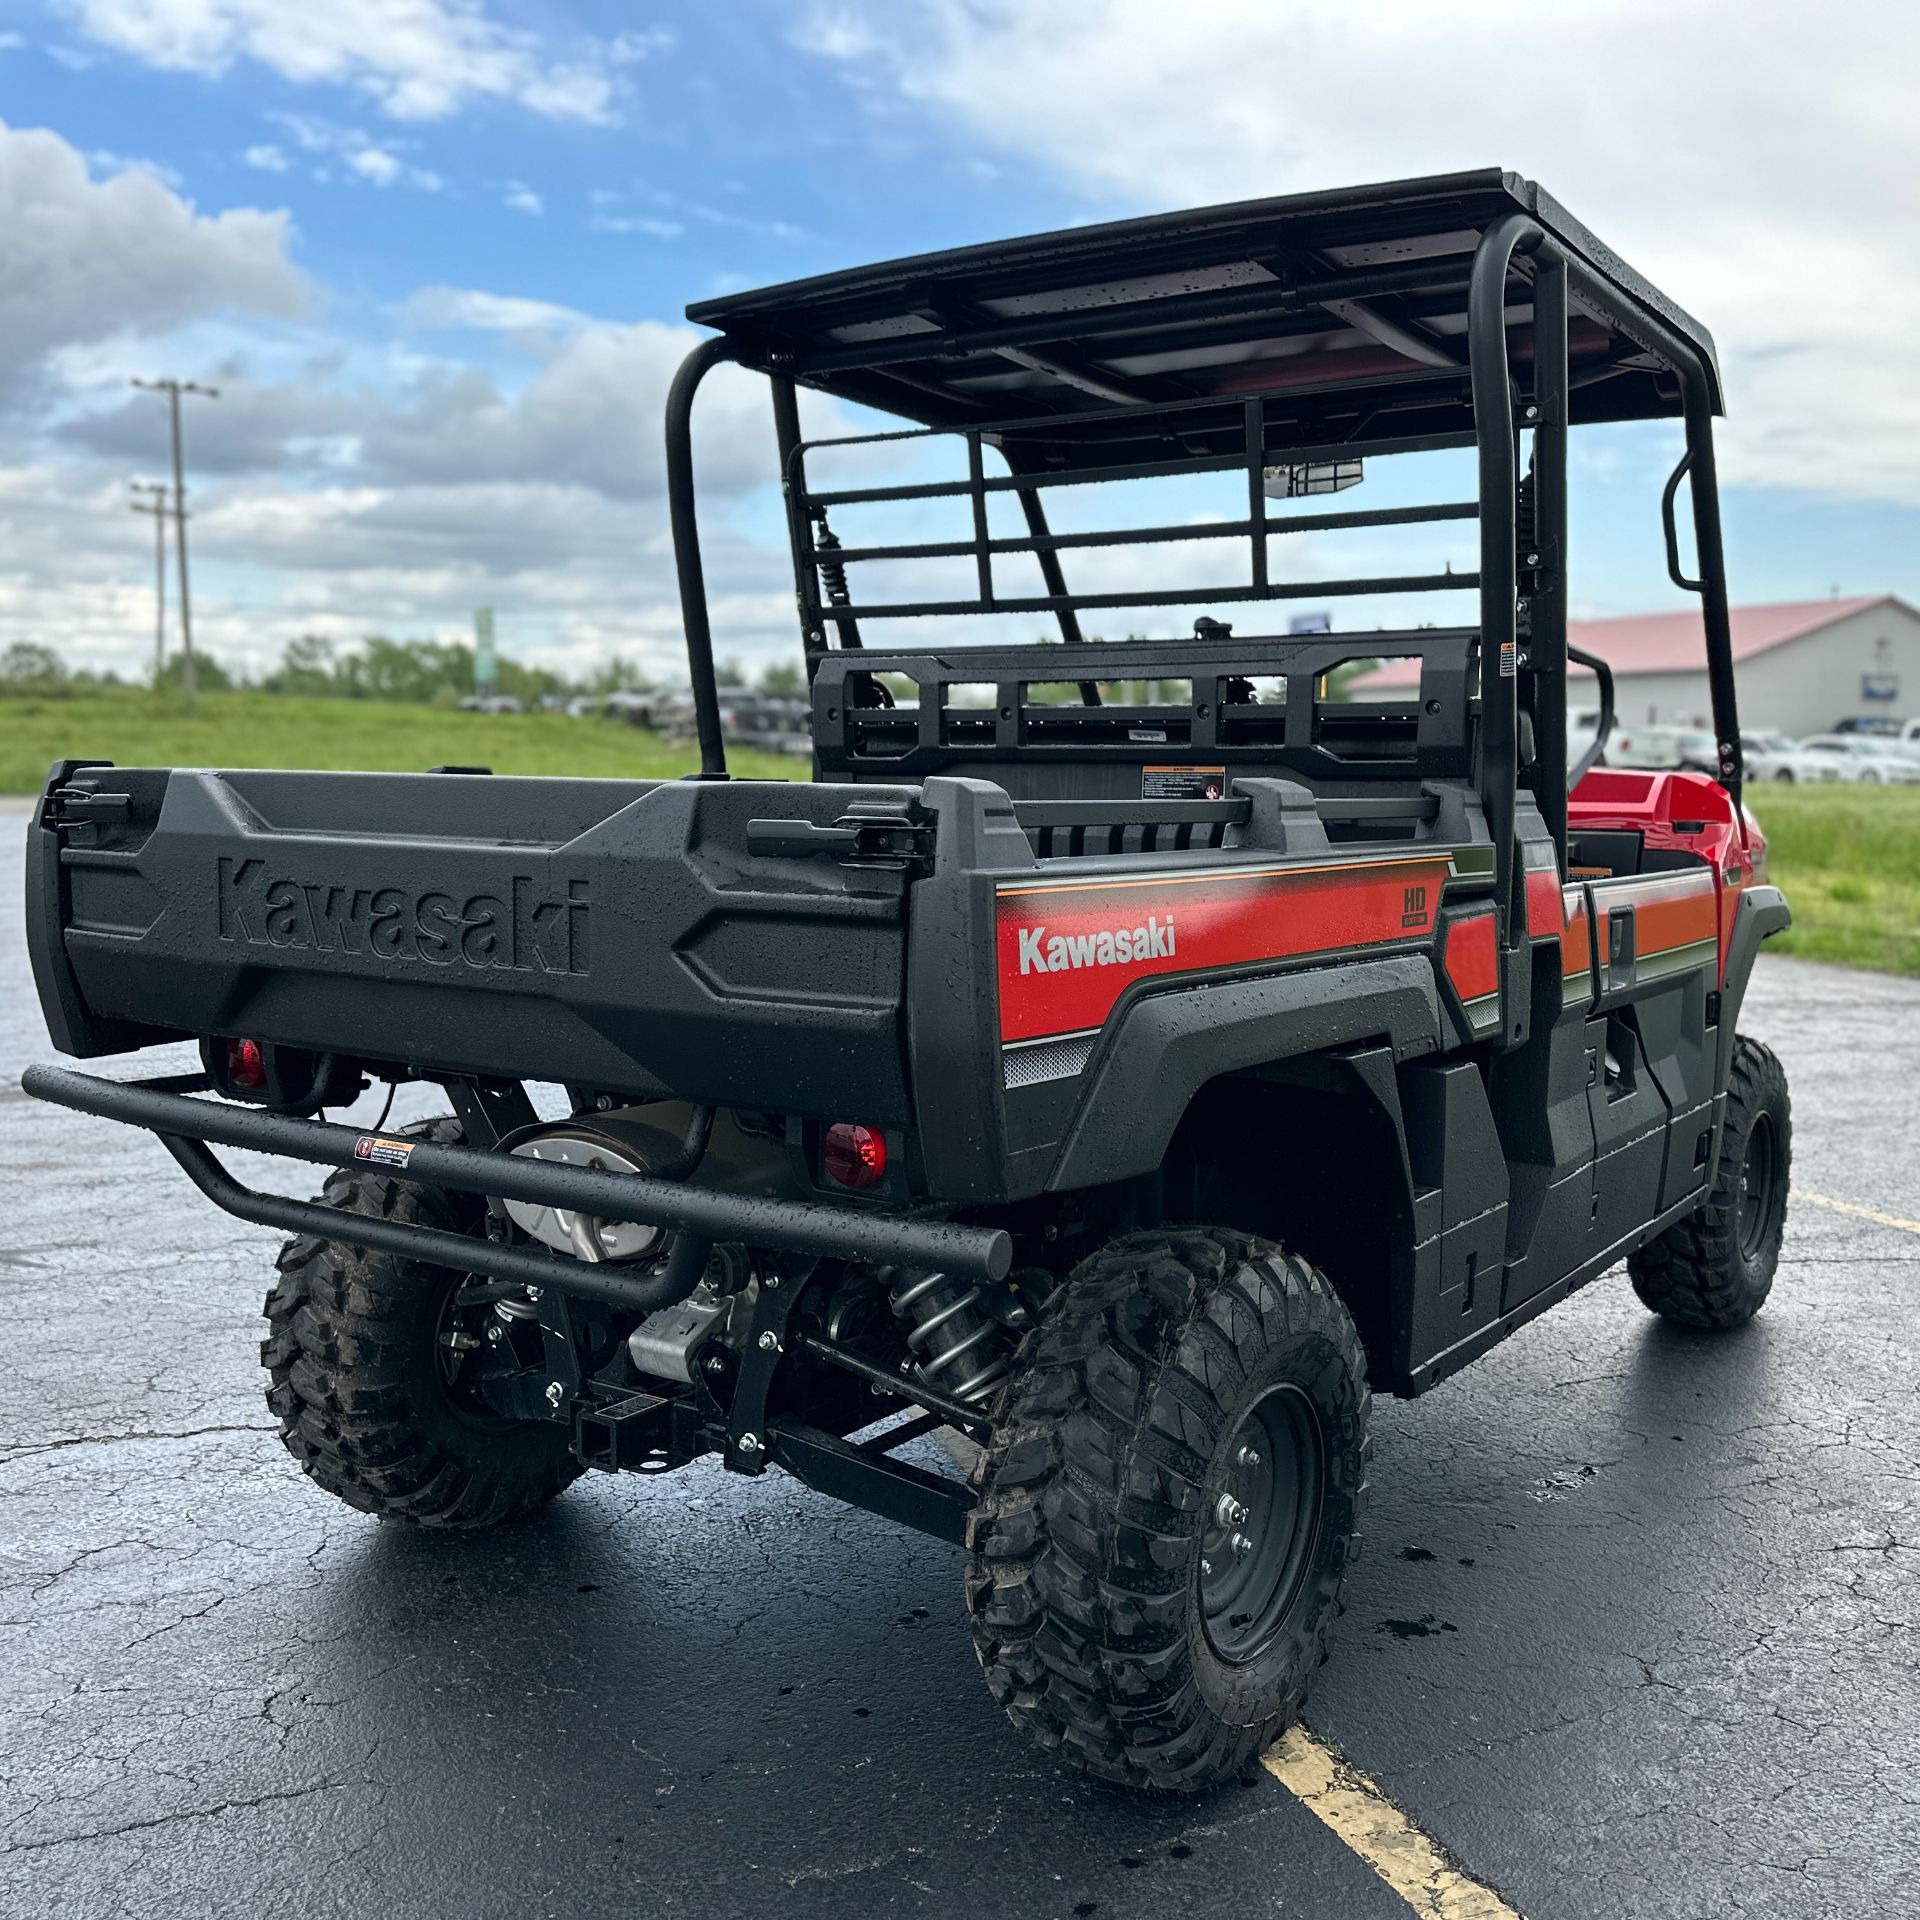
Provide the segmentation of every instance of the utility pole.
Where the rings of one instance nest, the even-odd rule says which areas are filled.
[[[154,687],[159,690],[164,668],[165,592],[165,554],[166,522],[174,510],[171,504],[171,489],[163,483],[130,483],[133,493],[151,496],[147,502],[136,500],[129,503],[131,511],[152,516],[155,525],[156,605]]]
[[[170,378],[151,382],[136,378],[130,383],[141,390],[164,392],[169,398],[173,473],[173,489],[183,646],[183,701],[190,711],[195,703],[195,671],[192,639],[186,527],[187,513],[183,466],[181,399],[183,393],[218,399],[219,390]]]

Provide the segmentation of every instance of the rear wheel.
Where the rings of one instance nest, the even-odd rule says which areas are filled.
[[[1690,1328],[1720,1330],[1743,1326],[1758,1311],[1770,1293],[1784,1231],[1791,1171],[1791,1104],[1784,1070],[1770,1049],[1743,1036],[1736,1039],[1719,1150],[1708,1200],[1700,1210],[1630,1257],[1629,1272],[1641,1301],[1664,1318]]]
[[[284,1443],[312,1480],[350,1505],[379,1516],[426,1526],[475,1530],[524,1517],[543,1505],[579,1475],[565,1427],[543,1421],[505,1418],[492,1409],[464,1380],[466,1360],[495,1333],[493,1306],[468,1307],[456,1299],[469,1275],[313,1236],[287,1242],[265,1308],[270,1333],[260,1352],[271,1377],[267,1398]],[[338,1172],[328,1180],[320,1203],[343,1210],[455,1232],[479,1233],[485,1202],[375,1175]],[[440,1143],[458,1143],[459,1123],[445,1117],[408,1127],[406,1133]]]
[[[1358,1538],[1369,1446],[1369,1397],[1357,1333],[1325,1277],[1271,1244],[1219,1229],[1188,1228],[1125,1236],[1082,1265],[1056,1294],[1026,1344],[977,1478],[967,1595],[977,1653],[992,1690],[1018,1725],[1098,1778],[1135,1786],[1198,1792],[1240,1774],[1295,1716],[1326,1649]]]

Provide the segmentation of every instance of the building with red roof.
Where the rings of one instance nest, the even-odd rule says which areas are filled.
[[[1879,595],[1734,608],[1730,617],[1743,727],[1776,730],[1797,736],[1829,731],[1842,718],[1868,716],[1882,719],[1920,716],[1920,614],[1894,596]],[[1712,725],[1701,616],[1695,608],[1670,613],[1568,622],[1570,643],[1607,661],[1615,675],[1617,715],[1623,724]],[[1418,683],[1418,666],[1414,661],[1390,661],[1348,684],[1352,698],[1380,698]],[[1594,704],[1592,675],[1576,669],[1569,704],[1576,709]]]

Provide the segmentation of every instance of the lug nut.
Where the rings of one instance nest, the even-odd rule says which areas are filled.
[[[1231,1548],[1237,1558],[1243,1558],[1253,1549],[1254,1541],[1244,1533],[1235,1532],[1232,1537],[1230,1543]]]
[[[1261,1464],[1261,1455],[1251,1444],[1240,1447],[1237,1457],[1238,1464],[1244,1468],[1255,1468]]]
[[[1247,1519],[1248,1511],[1231,1493],[1223,1492],[1216,1503],[1216,1522],[1221,1527],[1237,1527]]]
[[[1203,1578],[1211,1578],[1213,1571],[1211,1561],[1203,1557],[1200,1563],[1200,1568]]]

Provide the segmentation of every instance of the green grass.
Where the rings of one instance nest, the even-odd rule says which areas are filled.
[[[0,793],[36,793],[54,758],[102,758],[127,766],[256,767],[398,771],[448,764],[486,765],[498,773],[642,778],[675,777],[697,766],[695,746],[607,719],[537,714],[492,716],[409,705],[240,693],[203,695],[191,717],[182,712],[177,699],[125,692],[54,699],[0,699]],[[805,762],[767,753],[740,751],[729,755],[730,770],[742,777],[784,779],[804,776]]]
[[[1767,950],[1920,977],[1920,787],[1792,787],[1768,783],[1749,786],[1746,798],[1769,839],[1769,880],[1784,889],[1795,917],[1792,930],[1767,943]]]

